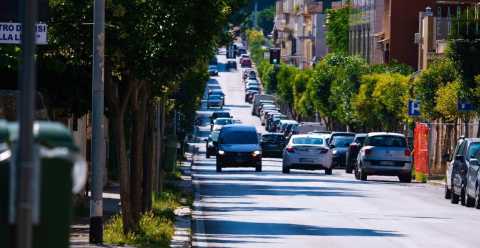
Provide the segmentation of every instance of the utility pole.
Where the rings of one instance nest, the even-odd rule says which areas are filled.
[[[97,244],[103,243],[103,199],[102,195],[103,191],[103,171],[105,162],[104,133],[104,124],[103,120],[104,108],[104,60],[105,26],[105,0],[95,0],[94,5],[93,51],[92,76],[92,144],[91,148],[92,160],[92,181],[90,207],[90,231],[89,239],[90,243]]]
[[[17,160],[16,168],[19,182],[19,188],[17,192],[16,217],[16,247],[21,248],[28,248],[32,247],[32,241],[33,233],[32,224],[34,181],[35,160],[34,151],[33,125],[34,119],[36,84],[36,65],[35,60],[36,42],[36,25],[38,4],[36,0],[23,0],[20,11],[23,25],[22,36],[22,51],[20,83],[20,95],[18,101],[19,109],[18,113],[19,125],[19,142],[16,156]]]

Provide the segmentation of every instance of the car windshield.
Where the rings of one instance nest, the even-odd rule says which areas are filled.
[[[480,142],[476,143],[471,143],[468,152],[468,157],[469,159],[473,158],[478,159],[480,160]]]
[[[218,131],[215,131],[211,133],[210,137],[212,141],[216,142],[218,141],[219,133]]]
[[[209,98],[211,100],[221,100],[222,97],[219,95],[210,95]]]
[[[297,138],[293,138],[293,144],[297,144],[302,145],[304,144],[309,145],[322,145],[324,144],[324,140],[321,138],[303,137],[295,137]]]
[[[332,144],[336,147],[348,147],[353,141],[354,137],[352,136],[337,136],[335,137],[334,137],[331,143]]]
[[[256,132],[248,131],[228,131],[223,133],[223,139],[222,143],[225,144],[258,144],[258,139],[257,134]]]
[[[278,142],[285,141],[285,138],[281,135],[263,135],[262,137],[262,141],[265,142]]]
[[[223,119],[216,119],[214,122],[214,124],[219,125],[223,125],[232,124],[233,122],[233,120],[231,119],[225,119],[221,118]]]
[[[404,137],[387,135],[383,135],[379,136],[373,136],[368,138],[368,145],[371,146],[390,147],[406,147],[406,141]]]

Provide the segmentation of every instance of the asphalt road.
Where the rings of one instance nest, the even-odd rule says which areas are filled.
[[[263,173],[255,173],[253,168],[226,169],[221,173],[215,173],[215,159],[205,159],[205,145],[201,140],[208,135],[209,126],[200,126],[197,132],[199,143],[192,144],[199,148],[194,157],[193,177],[196,188],[193,235],[193,247],[253,247],[258,248],[277,247],[370,247],[427,247],[444,248],[480,247],[480,210],[452,204],[443,198],[443,189],[439,186],[415,183],[403,184],[393,177],[369,177],[369,182],[356,181],[353,176],[336,169],[332,176],[326,176],[323,171],[310,172],[293,170],[290,175],[281,174],[281,159],[263,158]],[[244,93],[239,72],[220,72],[220,75],[209,82],[210,86],[221,87],[226,95],[226,109],[243,123],[256,125],[259,131],[265,132],[258,119],[250,114],[251,106],[244,103]],[[201,116],[207,116],[210,112],[203,109],[197,113]],[[219,62],[224,63],[226,58],[220,55]]]

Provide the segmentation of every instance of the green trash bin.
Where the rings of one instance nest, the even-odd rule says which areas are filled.
[[[35,142],[40,163],[39,190],[39,196],[38,223],[34,223],[33,228],[33,243],[32,247],[36,248],[51,247],[69,247],[69,243],[70,227],[72,215],[72,193],[82,187],[86,180],[86,162],[78,155],[78,150],[74,143],[70,130],[61,124],[50,122],[35,122],[34,133]],[[18,138],[18,124],[8,124],[10,135],[10,140],[14,145]]]

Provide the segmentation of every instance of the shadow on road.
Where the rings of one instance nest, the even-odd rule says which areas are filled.
[[[328,227],[282,223],[271,223],[249,222],[224,220],[208,219],[204,219],[203,221],[210,235],[216,237],[219,235],[239,235],[237,238],[243,237],[243,235],[268,236],[287,236],[291,235],[314,236],[337,236],[345,237],[350,236],[373,237],[401,237],[405,235],[392,231],[358,228],[350,228]]]

